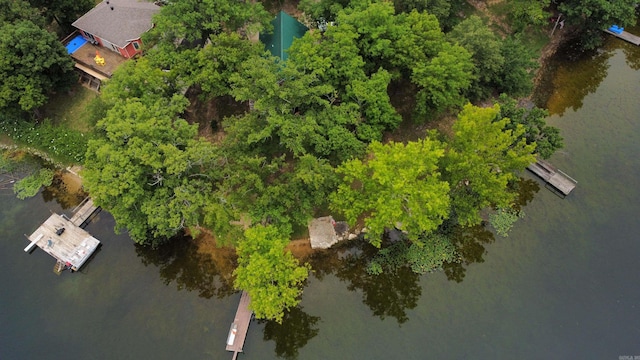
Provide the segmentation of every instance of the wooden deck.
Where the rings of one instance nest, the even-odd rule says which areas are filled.
[[[625,31],[619,34],[613,32],[607,29],[603,30],[607,33],[626,41],[638,46],[640,46],[640,37],[632,34]]]
[[[28,238],[31,243],[25,250],[26,251],[36,245],[56,259],[60,263],[64,264],[75,271],[80,269],[95,250],[99,247],[100,242],[70,220],[60,215],[54,213],[31,235]]]
[[[86,232],[83,228],[91,217],[100,208],[95,206],[91,198],[87,198],[74,209],[74,214],[71,219],[63,215],[53,213],[34,233],[27,237],[30,243],[23,251],[29,253],[36,245],[56,259],[56,265],[53,272],[59,273],[67,267],[74,271],[78,271],[96,250],[101,242]]]
[[[243,351],[243,347],[251,318],[253,314],[251,310],[249,309],[250,299],[249,295],[243,291],[241,296],[236,314],[233,322],[230,328],[229,334],[227,339],[226,350],[234,352],[233,359],[236,359],[238,353]]]
[[[90,218],[100,207],[95,206],[91,198],[87,198],[77,206],[74,210],[74,214],[70,220],[73,223],[77,226],[82,228]]]
[[[107,78],[110,78],[115,70],[127,59],[117,53],[106,48],[97,46],[87,42],[75,51],[71,56],[75,61],[81,65],[81,67],[76,67],[82,70],[87,69],[87,68],[100,75]],[[105,59],[105,66],[100,66],[95,63],[94,59],[96,55],[96,51],[99,51],[100,55]]]
[[[530,165],[526,168],[531,171],[565,196],[569,194],[577,185],[577,181],[553,166],[549,163],[543,160],[538,160]]]

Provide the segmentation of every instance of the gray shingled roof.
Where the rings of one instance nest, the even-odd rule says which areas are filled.
[[[152,27],[152,16],[158,12],[161,8],[150,2],[131,0],[104,0],[95,7],[72,24],[76,28],[83,30],[110,42],[122,48],[126,46],[128,42],[138,38]]]

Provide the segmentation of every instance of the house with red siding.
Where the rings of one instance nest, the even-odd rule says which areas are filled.
[[[139,53],[142,46],[141,35],[153,27],[152,20],[153,15],[159,12],[160,8],[152,2],[133,0],[104,0],[95,7],[77,20],[72,24],[87,41],[115,52],[126,58],[130,58]]]

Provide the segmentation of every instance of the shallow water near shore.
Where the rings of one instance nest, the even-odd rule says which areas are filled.
[[[362,257],[368,250],[359,246],[318,253],[312,260],[315,271],[307,283],[300,306],[289,313],[282,324],[253,321],[240,359],[469,359],[583,359],[617,359],[621,356],[640,356],[640,260],[640,186],[640,101],[640,67],[635,66],[640,58],[640,49],[612,39],[600,54],[586,59],[557,63],[549,105],[552,112],[549,123],[560,128],[566,145],[549,161],[579,181],[576,190],[563,200],[541,186],[524,210],[526,215],[505,239],[478,230],[468,248],[473,262],[465,267],[422,276],[404,272],[376,278],[364,275]],[[46,195],[22,201],[5,192],[0,194],[0,259],[4,265],[0,277],[0,359],[46,359],[63,358],[106,359],[231,359],[231,354],[224,351],[225,341],[240,296],[229,287],[228,268],[202,254],[192,240],[155,250],[138,248],[126,235],[115,235],[113,218],[105,211],[86,228],[104,245],[82,272],[57,276],[52,271],[55,261],[39,249],[28,255],[22,249],[28,244],[23,234],[30,234],[52,211],[69,213],[68,203]]]

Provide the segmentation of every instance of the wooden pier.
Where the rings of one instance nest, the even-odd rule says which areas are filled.
[[[239,352],[243,352],[243,347],[251,318],[252,318],[253,312],[249,309],[250,299],[249,295],[244,290],[241,296],[236,314],[233,322],[231,325],[226,344],[226,350],[234,352],[232,359],[235,360]]]
[[[623,31],[619,34],[614,32],[607,29],[603,30],[607,33],[626,41],[635,45],[640,46],[640,37],[632,34],[625,31]]]
[[[36,246],[37,246],[55,258],[57,262],[53,272],[59,273],[67,268],[77,272],[96,250],[101,242],[89,234],[83,227],[89,219],[98,209],[90,199],[86,199],[77,208],[71,219],[67,218],[66,216],[53,213],[34,233],[27,237],[31,243],[23,250],[28,253]]]
[[[72,222],[77,226],[83,228],[84,226],[91,217],[99,208],[95,206],[92,199],[88,197],[85,199],[73,210],[74,214],[70,220]]]
[[[577,181],[572,178],[560,170],[554,167],[549,163],[543,160],[538,160],[530,165],[526,168],[531,171],[565,196],[569,194],[577,185]]]

